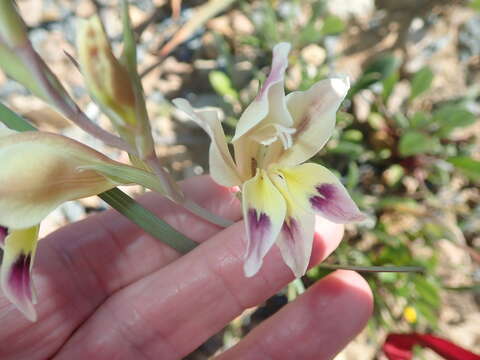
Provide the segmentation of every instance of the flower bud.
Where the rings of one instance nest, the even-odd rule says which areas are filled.
[[[25,45],[28,41],[28,38],[25,24],[18,13],[13,0],[2,0],[0,3],[0,41],[4,42],[7,46],[12,47],[16,47]]]
[[[99,16],[94,16],[89,19],[81,21],[78,28],[77,37],[78,60],[89,91],[93,97],[99,104],[103,111],[110,117],[117,127],[123,128],[134,127],[136,121],[135,116],[135,95],[131,80],[127,70],[118,60],[113,53]]]
[[[23,229],[38,224],[46,215],[63,202],[90,196],[101,193],[121,184],[137,183],[160,192],[163,190],[156,180],[155,176],[143,170],[119,163],[88,147],[71,139],[59,135],[41,132],[10,133],[4,132],[0,134],[0,163],[2,167],[0,174],[0,225],[12,229]]]

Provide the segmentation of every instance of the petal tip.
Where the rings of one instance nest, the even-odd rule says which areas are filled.
[[[256,261],[252,259],[247,258],[244,263],[244,265],[243,269],[245,277],[250,278],[255,276],[259,271],[263,263],[263,261],[262,260]]]
[[[361,221],[365,219],[365,215],[361,212],[345,190],[340,186],[330,183],[324,183],[316,186],[317,195],[311,196],[309,200],[311,205],[314,210],[318,211],[329,220],[333,222],[342,224]]]
[[[283,54],[281,55],[287,56],[291,49],[291,44],[288,42],[280,42],[274,46],[273,51],[274,55],[279,54]]]
[[[330,79],[332,87],[337,94],[341,97],[343,97],[347,94],[350,87],[350,81],[348,76],[344,75],[341,75]]]
[[[1,284],[4,295],[16,306],[18,310],[22,312],[28,320],[34,322],[38,319],[34,308],[34,304],[36,301],[33,288],[30,271],[31,256],[22,254],[11,264],[10,268],[2,268],[2,279]]]
[[[182,98],[176,98],[172,100],[172,102],[177,108],[181,109],[183,107],[188,106],[190,105],[188,101],[186,99]]]

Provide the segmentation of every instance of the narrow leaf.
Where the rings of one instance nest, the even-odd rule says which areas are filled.
[[[182,234],[178,232],[172,227],[155,216],[153,213],[146,209],[133,199],[117,188],[113,189],[98,195],[101,198],[118,211],[140,227],[146,232],[175,249],[181,253],[186,253],[194,248],[197,244]]]
[[[358,266],[340,265],[320,264],[319,267],[326,269],[335,270],[340,269],[356,271],[361,272],[406,272],[425,273],[425,268],[418,266]]]
[[[181,253],[185,253],[193,249],[197,244],[154,215],[154,214],[142,206],[132,198],[117,188],[113,189],[98,195],[113,208],[143,229],[143,230],[157,239],[170,246]],[[0,121],[13,130],[20,131],[35,131],[36,129],[24,119],[1,103],[0,104]]]
[[[469,178],[473,181],[480,182],[480,161],[471,158],[466,156],[461,156],[457,157],[452,157],[447,160],[459,169]]]
[[[419,154],[427,153],[431,153],[437,150],[439,145],[438,139],[416,131],[407,131],[401,138],[399,144],[399,151],[402,156],[409,156]]]
[[[29,123],[24,119],[4,105],[4,104],[0,102],[0,119],[5,125],[11,129],[18,131],[34,131],[37,129]]]

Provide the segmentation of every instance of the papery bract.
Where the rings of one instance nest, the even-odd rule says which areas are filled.
[[[303,163],[319,152],[333,133],[337,111],[349,88],[349,80],[344,77],[334,77],[319,81],[306,91],[296,91],[285,96],[284,85],[285,71],[288,65],[289,43],[280,43],[274,47],[271,71],[255,99],[245,110],[239,119],[233,141],[235,161],[230,154],[218,118],[212,115],[206,116],[205,110],[194,110],[184,99],[174,99],[175,105],[203,127],[211,137],[210,158],[211,175],[219,183],[227,186],[242,185],[243,210],[247,237],[244,271],[247,276],[253,276],[260,268],[264,257],[275,242],[278,246],[286,263],[298,278],[306,272],[311,253],[316,214],[336,223],[345,223],[363,220],[364,216],[350,197],[347,191],[334,174],[324,167],[313,163]]]

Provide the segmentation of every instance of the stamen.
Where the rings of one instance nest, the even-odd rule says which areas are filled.
[[[251,137],[264,146],[268,146],[274,143],[275,141],[280,140],[284,148],[287,149],[291,147],[293,143],[292,134],[296,133],[296,129],[283,126],[279,124],[269,124],[257,132]]]
[[[293,143],[292,135],[296,132],[296,129],[294,128],[285,127],[285,126],[277,124],[274,124],[278,138],[281,140],[285,150],[291,147]]]

